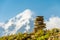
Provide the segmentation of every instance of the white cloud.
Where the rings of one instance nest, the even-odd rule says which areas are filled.
[[[60,30],[60,17],[51,17],[51,19],[50,17],[48,21],[46,21],[46,25],[47,29],[59,28]]]
[[[1,22],[0,21],[0,26],[3,26],[5,24]]]

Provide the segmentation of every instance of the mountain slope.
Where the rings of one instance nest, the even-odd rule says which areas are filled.
[[[0,36],[13,34],[20,32],[27,32],[32,30],[33,26],[33,20],[32,13],[34,13],[30,10],[28,9],[24,11],[25,12],[20,13],[16,16],[10,19],[5,23],[0,24],[0,28],[2,32],[0,32],[1,33]],[[31,26],[31,24],[32,24],[32,25]],[[30,28],[31,28],[31,29],[30,30]]]

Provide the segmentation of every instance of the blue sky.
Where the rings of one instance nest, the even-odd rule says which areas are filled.
[[[17,14],[25,10],[25,9],[29,9],[35,12],[36,15],[40,15],[44,16],[45,19],[47,19],[51,17],[52,16],[59,16],[60,18],[60,0],[0,0],[0,22],[4,22],[11,18],[12,17],[16,16]]]

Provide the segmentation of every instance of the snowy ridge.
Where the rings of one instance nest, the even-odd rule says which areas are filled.
[[[0,23],[0,27],[2,27],[3,31],[1,31],[2,33],[1,33],[2,35],[10,35],[10,34],[14,34],[17,33],[17,31],[21,29],[21,27],[23,27],[23,25],[25,25],[23,29],[25,29],[24,31],[22,30],[23,32],[28,32],[30,28],[30,21],[33,21],[33,17],[32,17],[32,11],[30,10],[29,9],[25,10],[24,12],[20,13],[18,15],[8,20],[8,22],[7,23]],[[3,31],[5,31],[3,32]]]

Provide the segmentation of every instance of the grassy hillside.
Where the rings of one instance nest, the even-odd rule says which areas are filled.
[[[39,31],[35,33],[31,33],[27,34],[29,33],[23,33],[25,34],[20,33],[12,35],[4,36],[0,38],[0,40],[52,40],[50,39],[55,40],[60,40],[59,36],[60,38],[60,30],[55,28],[51,30],[39,30]]]

